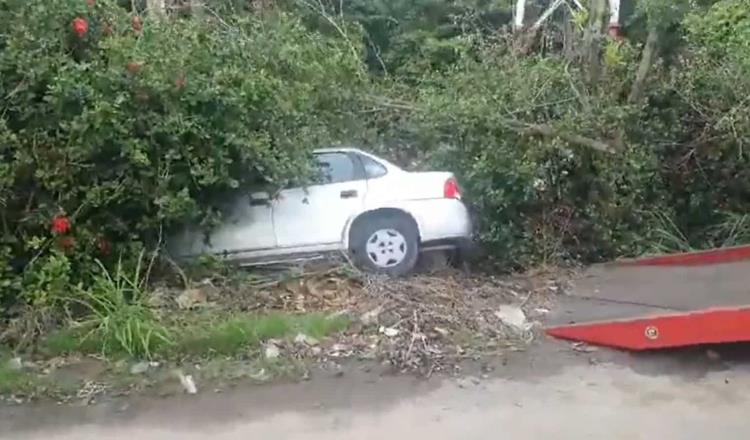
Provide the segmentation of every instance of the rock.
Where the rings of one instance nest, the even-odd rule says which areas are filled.
[[[572,347],[574,351],[585,353],[590,353],[598,351],[598,347],[591,346],[582,342],[577,342],[572,344]]]
[[[176,374],[185,392],[192,395],[197,394],[197,387],[191,375],[185,375],[182,371],[178,370]]]
[[[132,365],[130,369],[130,374],[135,375],[140,375],[146,373],[150,367],[150,363],[145,361],[143,362],[139,362],[135,364]]]
[[[294,340],[295,343],[300,344],[306,345],[311,347],[319,345],[319,341],[316,339],[305,334],[301,333],[298,333]]]
[[[395,328],[391,327],[383,327],[381,326],[379,330],[380,333],[383,334],[388,337],[394,337],[398,335],[399,334],[399,330]]]
[[[40,370],[40,366],[36,363],[31,361],[24,361],[23,364],[23,369],[31,371],[38,371]]]
[[[260,382],[264,382],[268,381],[271,377],[267,372],[266,370],[262,368],[258,371],[253,372],[249,374],[249,377],[254,380]]]
[[[511,305],[501,305],[494,314],[501,322],[507,326],[512,328],[521,333],[529,331],[532,328],[533,324],[527,321],[525,314],[520,307]]]
[[[456,384],[458,387],[463,389],[468,388],[473,385],[475,386],[479,383],[477,382],[473,382],[475,381],[470,378],[463,377],[456,380]]]
[[[448,330],[440,327],[434,327],[434,331],[440,335],[444,337],[447,337],[450,333]]]
[[[340,364],[334,363],[332,365],[332,370],[333,377],[340,377],[344,376],[345,372],[343,368]]]
[[[19,357],[14,357],[7,362],[7,367],[11,370],[18,371],[23,369],[24,365],[22,359]]]
[[[280,352],[279,347],[272,343],[269,343],[265,345],[264,354],[265,358],[271,360],[276,359],[280,356]]]
[[[365,326],[375,325],[379,322],[379,317],[383,310],[383,306],[381,305],[374,309],[365,313],[360,316],[360,322]]]
[[[342,358],[350,356],[353,352],[351,346],[344,344],[338,343],[334,344],[328,349],[326,354],[331,357],[338,358]]]
[[[202,289],[194,288],[183,290],[183,292],[175,299],[177,304],[180,309],[190,309],[204,305],[207,303],[207,296]]]

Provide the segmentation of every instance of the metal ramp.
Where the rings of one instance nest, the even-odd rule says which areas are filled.
[[[550,316],[546,332],[553,337],[630,350],[642,350],[679,347],[694,345],[750,341],[750,245],[731,248],[619,261],[589,268],[577,282],[572,294],[563,298],[557,310]]]

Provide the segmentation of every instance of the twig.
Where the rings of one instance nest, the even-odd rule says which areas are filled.
[[[152,255],[150,261],[143,279],[143,287],[145,288],[148,284],[153,266],[160,252],[159,252],[161,248],[163,240],[163,223],[160,223],[159,227],[158,240],[156,246],[152,252]]]
[[[165,261],[169,263],[182,279],[183,283],[185,289],[189,288],[190,284],[189,279],[181,267],[168,255],[165,254],[161,256]]]
[[[333,26],[340,35],[346,40],[355,59],[359,59],[359,55],[355,47],[352,43],[348,35],[334,19],[329,16],[326,12],[324,5],[318,0],[319,5],[321,9],[316,9],[313,5],[306,0],[296,0],[303,4],[313,11],[318,13],[322,17],[332,26]]]

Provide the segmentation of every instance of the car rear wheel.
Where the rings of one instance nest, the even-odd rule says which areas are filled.
[[[411,220],[404,216],[374,216],[365,219],[355,225],[351,238],[350,249],[358,266],[366,271],[394,276],[402,276],[412,271],[416,265],[419,251],[418,230]]]

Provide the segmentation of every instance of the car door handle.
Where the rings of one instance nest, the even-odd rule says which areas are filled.
[[[356,190],[343,190],[345,191],[341,191],[340,196],[343,199],[350,198],[354,198],[358,196],[358,191]]]
[[[268,195],[267,194],[259,193],[255,193],[250,196],[250,202],[249,202],[251,206],[264,206],[270,204],[270,199]]]

